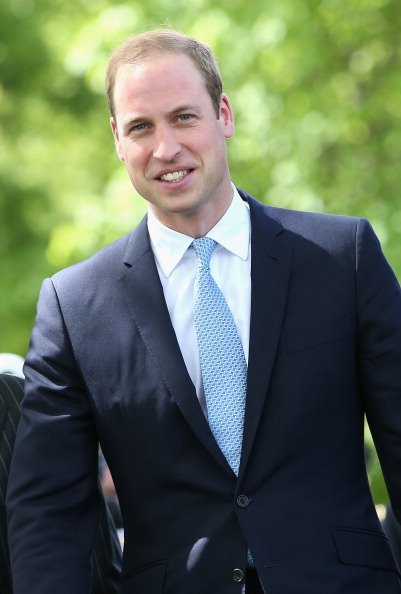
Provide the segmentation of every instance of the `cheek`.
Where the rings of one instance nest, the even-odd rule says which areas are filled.
[[[187,143],[185,148],[193,155],[199,158],[200,161],[214,163],[220,151],[220,140],[213,129],[208,133],[201,135]]]
[[[138,170],[145,167],[147,162],[146,155],[145,151],[136,145],[128,145],[125,149],[124,153],[126,162],[130,169],[134,171],[134,170]]]
[[[217,168],[220,168],[222,163],[226,160],[226,141],[224,136],[220,134],[212,136],[214,137],[211,143],[209,138],[209,143],[205,150],[205,154],[209,155],[209,161],[211,165]]]

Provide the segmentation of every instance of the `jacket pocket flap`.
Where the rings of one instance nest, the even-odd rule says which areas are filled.
[[[124,572],[121,583],[121,594],[162,594],[165,579],[166,563],[165,561],[157,561],[140,567],[132,571]]]
[[[345,529],[332,529],[332,533],[340,562],[347,564],[365,566],[391,571],[397,571],[397,567],[394,558],[388,539],[384,534]]]

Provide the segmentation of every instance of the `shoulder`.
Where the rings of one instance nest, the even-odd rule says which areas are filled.
[[[120,277],[126,266],[131,264],[134,260],[150,249],[150,243],[147,226],[147,216],[145,215],[139,225],[126,235],[103,248],[87,259],[58,272],[50,279],[55,286],[61,286],[65,283],[83,283],[85,287],[94,282],[100,282],[104,283],[108,280],[114,280]]]
[[[90,257],[80,262],[66,268],[56,273],[51,279],[55,286],[61,286],[65,283],[77,282],[86,284],[92,282],[96,279],[105,278],[117,272],[122,266],[124,255],[129,238],[129,234],[119,239],[98,251]]]
[[[364,218],[315,212],[311,212],[266,205],[261,203],[241,190],[242,198],[248,201],[251,211],[252,224],[256,226],[268,226],[267,220],[273,221],[280,230],[289,233],[293,238],[300,237],[318,243],[325,243],[338,242],[342,238],[353,243],[357,240],[358,235],[363,234],[374,235],[370,223]]]
[[[64,312],[75,311],[77,307],[82,307],[86,310],[101,307],[105,307],[109,304],[112,297],[119,293],[118,288],[127,271],[134,261],[151,249],[147,226],[146,216],[133,231],[100,250],[87,259],[64,269],[44,280],[39,296],[38,313],[42,311],[51,311],[58,312],[60,307]]]
[[[112,293],[119,284],[119,280],[124,275],[124,256],[130,236],[130,234],[110,244],[97,252],[89,258],[64,269],[56,273],[50,278],[45,279],[42,285],[39,297],[37,316],[37,323],[41,319],[47,321],[52,318],[51,312],[56,315],[60,308],[65,316],[70,312],[75,312],[74,316],[79,311],[87,312],[108,302]]]

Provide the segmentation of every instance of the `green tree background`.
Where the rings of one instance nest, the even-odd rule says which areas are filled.
[[[126,35],[159,26],[170,26],[196,36],[210,45],[219,59],[227,92],[236,113],[236,136],[228,142],[234,182],[262,200],[282,207],[364,216],[371,220],[397,276],[401,275],[401,135],[400,0],[190,0],[141,0],[125,2],[110,0],[3,0],[0,7],[0,251],[1,255],[0,352],[26,353],[41,280],[59,269],[84,258],[133,227],[145,212],[144,202],[134,191],[114,152],[104,94],[104,71],[109,53]],[[387,497],[374,457],[369,470],[377,502]],[[374,451],[368,434],[367,446]]]

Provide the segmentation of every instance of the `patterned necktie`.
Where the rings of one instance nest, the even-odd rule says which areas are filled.
[[[198,272],[195,280],[194,299],[194,317],[198,343],[201,370],[209,424],[213,434],[220,448],[234,472],[238,474],[241,453],[247,378],[247,367],[242,345],[234,320],[223,295],[212,276],[210,270],[210,259],[216,243],[212,238],[203,237],[193,241],[192,245],[196,252],[198,263]]]

